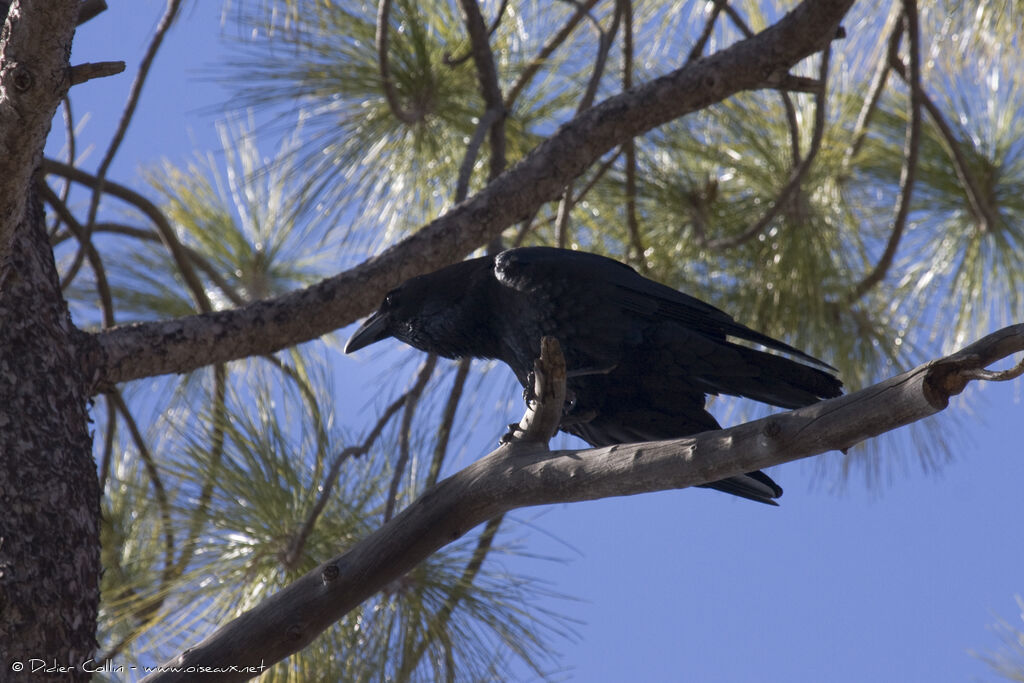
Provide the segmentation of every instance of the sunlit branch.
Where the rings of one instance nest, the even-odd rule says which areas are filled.
[[[873,269],[856,286],[848,298],[848,303],[857,300],[882,281],[892,264],[899,244],[904,233],[909,214],[920,149],[922,88],[921,83],[920,44],[918,17],[915,0],[903,0],[903,22],[908,41],[910,64],[908,107],[908,121],[904,149],[904,162],[901,172],[899,197],[889,237],[883,253]]]

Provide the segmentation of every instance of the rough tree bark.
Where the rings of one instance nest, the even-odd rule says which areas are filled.
[[[60,288],[40,205],[31,189],[53,115],[70,82],[69,55],[79,3],[74,0],[18,1],[10,5],[0,38],[0,665],[1,680],[33,679],[31,659],[60,671],[67,667],[63,680],[89,678],[76,668],[94,652],[99,578],[99,491],[87,422],[90,387],[78,356],[81,333],[72,325]]]

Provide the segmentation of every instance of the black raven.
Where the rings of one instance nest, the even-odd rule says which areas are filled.
[[[466,357],[498,359],[508,364],[525,388],[544,335],[557,337],[567,362],[569,403],[560,428],[596,446],[675,438],[721,427],[705,409],[706,394],[726,394],[750,398],[784,408],[798,408],[841,393],[841,383],[824,363],[784,343],[750,329],[713,306],[644,277],[625,264],[596,254],[545,247],[527,247],[467,260],[409,280],[394,289],[349,340],[344,351],[350,353],[389,336],[415,347],[450,358]],[[771,505],[783,490],[760,471],[708,484],[713,488]],[[731,337],[787,353],[802,362],[728,341]]]

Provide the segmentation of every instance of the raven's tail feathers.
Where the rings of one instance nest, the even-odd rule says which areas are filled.
[[[767,475],[759,470],[749,473],[702,485],[702,487],[714,489],[753,501],[775,506],[779,505],[774,499],[782,496],[783,490]]]

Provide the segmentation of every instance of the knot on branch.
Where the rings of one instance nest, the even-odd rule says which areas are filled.
[[[932,405],[940,409],[945,408],[950,397],[961,393],[971,380],[998,381],[1008,381],[1024,374],[1024,358],[1007,370],[989,370],[987,366],[1024,350],[1024,323],[1004,328],[981,339],[953,354],[929,364],[927,376],[924,383],[925,396]]]
[[[540,357],[534,361],[534,367],[524,393],[527,398],[527,410],[520,422],[510,426],[510,431],[502,437],[501,443],[522,442],[546,444],[559,428],[566,395],[566,364],[557,338],[546,336],[541,339],[541,350]]]

